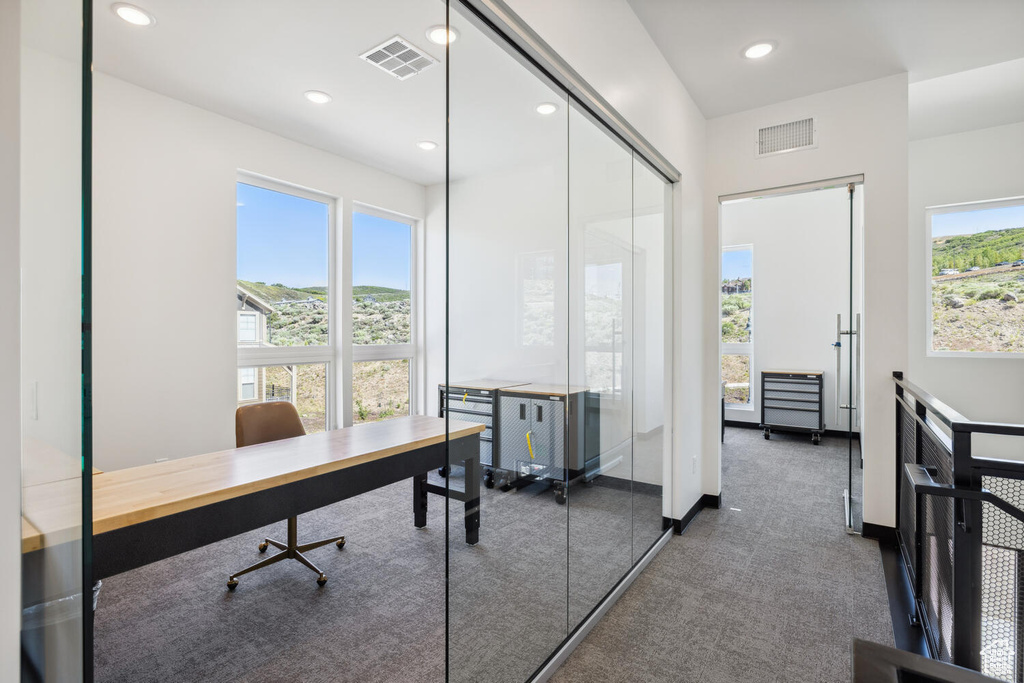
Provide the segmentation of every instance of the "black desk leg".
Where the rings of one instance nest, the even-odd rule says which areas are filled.
[[[427,523],[428,494],[427,487],[427,473],[413,476],[413,487],[414,523],[416,528],[424,528]]]
[[[465,509],[466,543],[472,545],[477,544],[479,539],[480,515],[480,462],[478,456],[464,460],[465,474]]]

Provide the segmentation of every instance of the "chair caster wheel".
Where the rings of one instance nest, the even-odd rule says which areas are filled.
[[[238,585],[239,583],[237,579],[229,579],[227,583],[227,587],[230,591],[234,591]]]
[[[321,573],[320,578],[318,578],[316,582],[319,587],[323,587],[326,583],[327,581],[327,577]]]
[[[346,543],[346,539],[345,538],[341,538],[340,540],[336,542],[336,545],[339,550],[343,549]]]
[[[566,496],[564,492],[558,491],[555,495],[556,502],[560,505],[564,505],[566,502]]]
[[[443,466],[438,469],[438,473],[442,478],[446,478],[448,474],[448,468],[447,466]]]
[[[493,475],[485,475],[484,479],[484,483],[485,487],[489,489],[493,489],[495,485],[495,481]]]
[[[258,549],[260,553],[264,553],[267,551],[268,547],[268,543],[267,542],[263,542],[259,544]]]

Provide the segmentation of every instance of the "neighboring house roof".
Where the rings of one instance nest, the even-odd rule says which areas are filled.
[[[247,304],[261,311],[266,314],[270,314],[274,311],[273,307],[248,290],[237,284],[237,295],[242,308]]]

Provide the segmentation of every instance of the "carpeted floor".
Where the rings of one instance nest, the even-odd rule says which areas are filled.
[[[265,534],[283,540],[284,523],[221,542],[105,580],[95,620],[96,681],[121,682],[172,681],[439,682],[445,679],[445,507],[443,498],[431,495],[427,529],[412,527],[412,481],[397,484],[299,517],[300,542],[344,533],[349,541],[342,552],[329,545],[308,554],[330,577],[325,587],[317,588],[314,573],[292,560],[242,577],[236,593],[225,589],[227,575],[261,559],[255,547]],[[483,489],[480,543],[471,547],[464,544],[464,523],[453,501],[449,563],[451,682],[524,682],[661,533],[661,487],[639,487],[631,493],[629,483],[601,478],[592,484],[570,488],[567,505],[557,505],[550,487],[535,485],[513,492]],[[463,486],[457,471],[452,486]]]
[[[847,484],[847,441],[828,437],[816,448],[803,436],[778,435],[766,442],[758,430],[728,429],[723,450],[723,510],[704,509],[682,535],[673,538],[552,678],[553,683],[631,682],[784,683],[850,681],[849,650],[853,636],[892,645],[892,632],[878,544],[845,532],[842,493]]]

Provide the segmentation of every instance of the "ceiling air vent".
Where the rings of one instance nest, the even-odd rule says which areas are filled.
[[[439,62],[397,35],[361,55],[360,58],[376,66],[400,80],[405,80],[425,70]]]
[[[756,157],[759,157],[800,150],[813,148],[817,146],[815,118],[807,118],[801,120],[760,128],[757,132]]]

